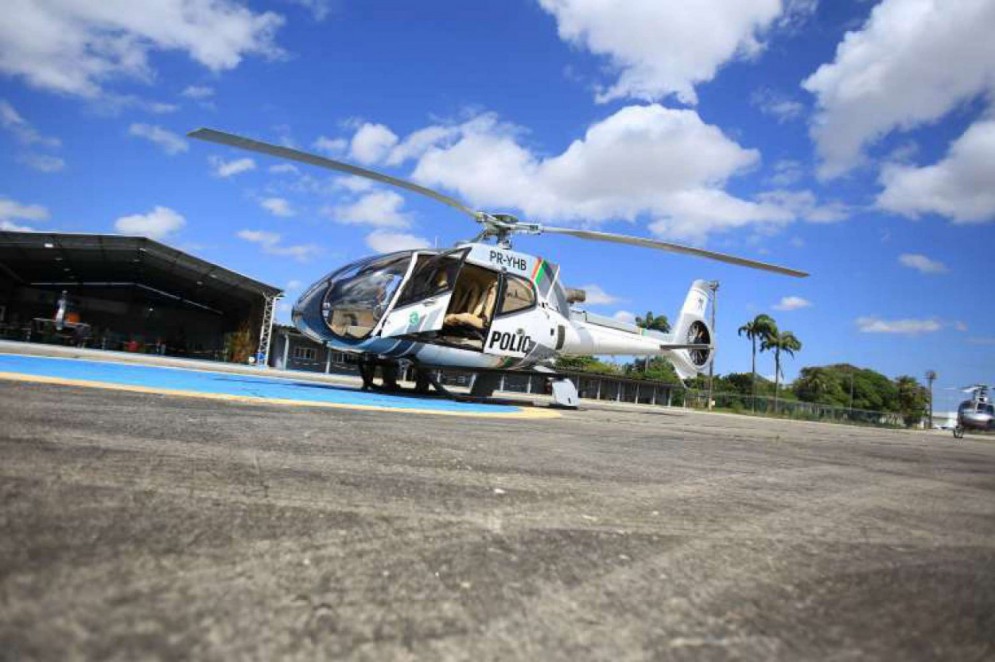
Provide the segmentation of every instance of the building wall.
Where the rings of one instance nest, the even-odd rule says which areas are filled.
[[[290,331],[285,327],[277,327],[273,332],[269,361],[269,365],[278,369],[344,374],[355,373],[356,369],[346,354],[334,351],[309,339],[295,330]]]

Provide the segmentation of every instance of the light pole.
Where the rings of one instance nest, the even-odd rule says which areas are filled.
[[[710,317],[710,321],[712,332],[712,354],[709,369],[708,392],[707,409],[712,410],[713,383],[716,337],[716,327],[717,292],[719,288],[719,281],[709,281],[708,286],[712,293],[712,301]]]
[[[928,419],[929,423],[929,429],[933,430],[933,383],[937,377],[936,371],[932,370],[928,370],[925,375],[928,383],[929,395],[929,415]]]

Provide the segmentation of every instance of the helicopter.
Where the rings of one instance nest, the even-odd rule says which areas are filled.
[[[989,385],[977,384],[962,389],[963,392],[971,394],[971,399],[961,402],[958,408],[957,423],[953,430],[954,437],[959,439],[964,437],[966,431],[974,431],[981,432],[995,430],[995,411],[989,393]]]
[[[585,302],[585,291],[564,286],[559,266],[543,258],[513,250],[512,239],[517,235],[555,234],[687,254],[795,277],[807,277],[806,272],[661,240],[522,221],[512,215],[475,210],[457,199],[408,181],[329,158],[212,129],[201,128],[188,133],[189,137],[361,177],[423,195],[471,217],[481,228],[475,237],[447,249],[427,248],[394,252],[360,259],[329,273],[306,289],[292,308],[292,322],[304,335],[321,344],[356,356],[364,389],[398,390],[397,375],[402,362],[415,366],[417,392],[426,392],[429,384],[444,395],[453,396],[431,375],[435,368],[459,368],[475,372],[470,393],[473,398],[490,398],[498,384],[501,371],[531,371],[551,375],[554,404],[576,408],[577,390],[569,380],[555,376],[555,358],[573,355],[665,356],[683,380],[708,370],[714,354],[713,332],[705,315],[714,298],[714,284],[699,279],[692,282],[671,333],[648,330],[573,306]],[[374,386],[375,368],[381,368],[382,387]]]

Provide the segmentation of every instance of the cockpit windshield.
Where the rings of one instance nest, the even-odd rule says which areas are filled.
[[[333,275],[328,284],[322,307],[322,315],[331,332],[342,339],[359,340],[369,336],[387,309],[406,273],[413,253],[408,251],[401,253],[395,253],[356,264]]]

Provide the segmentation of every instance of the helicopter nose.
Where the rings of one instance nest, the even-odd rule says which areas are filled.
[[[315,341],[324,344],[327,340],[326,335],[323,331],[326,327],[322,307],[323,301],[328,289],[328,281],[323,279],[310,287],[299,298],[292,308],[292,321],[295,327],[306,336]]]

